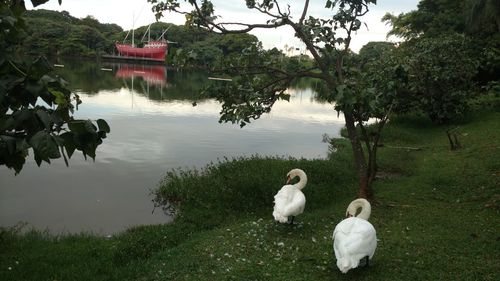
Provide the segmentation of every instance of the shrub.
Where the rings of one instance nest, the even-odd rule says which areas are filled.
[[[418,108],[427,114],[433,122],[444,123],[462,117],[469,109],[469,101],[475,97],[473,89],[473,79],[477,73],[478,59],[475,55],[471,41],[462,35],[452,34],[434,38],[419,38],[404,43],[401,50],[404,57],[406,57],[410,75],[410,89],[412,93],[404,98],[412,100]]]
[[[210,228],[220,224],[242,213],[255,214],[257,210],[263,210],[271,214],[274,195],[285,183],[286,175],[292,168],[302,168],[308,176],[308,183],[304,191],[308,200],[306,209],[319,208],[331,203],[340,194],[350,194],[354,192],[348,187],[353,187],[355,177],[350,159],[351,155],[340,149],[334,156],[336,161],[324,160],[286,159],[275,157],[262,157],[254,156],[246,158],[226,159],[215,164],[210,164],[201,170],[172,170],[167,172],[158,189],[154,190],[155,204],[175,213],[178,219],[192,222],[204,228]]]

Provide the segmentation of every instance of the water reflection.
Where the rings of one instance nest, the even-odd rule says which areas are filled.
[[[119,78],[123,78],[130,79],[133,81],[134,77],[140,77],[146,82],[148,86],[148,91],[150,84],[158,86],[162,89],[167,83],[166,70],[166,66],[150,65],[120,64],[112,64],[112,66],[116,66],[116,70],[115,77]]]
[[[118,232],[132,225],[169,222],[162,212],[151,213],[153,207],[149,197],[149,190],[155,187],[165,171],[177,167],[199,167],[223,157],[234,157],[254,154],[317,158],[326,156],[327,146],[321,142],[322,134],[336,135],[342,125],[331,105],[317,102],[314,91],[308,87],[289,90],[290,102],[278,102],[270,113],[241,129],[235,125],[218,123],[220,105],[214,100],[199,100],[198,91],[207,81],[207,74],[200,72],[178,72],[156,67],[149,68],[135,65],[65,62],[65,68],[57,70],[60,75],[70,82],[69,87],[79,94],[83,102],[76,114],[80,118],[105,118],[110,125],[112,132],[98,151],[95,163],[83,160],[80,155],[73,156],[67,169],[62,161],[39,167],[30,159],[19,176],[14,177],[13,172],[0,167],[0,226],[10,226],[24,220],[31,226],[41,229],[49,228],[54,233],[65,231],[70,232],[91,231],[103,234]],[[198,100],[198,106],[192,107],[192,100]]]

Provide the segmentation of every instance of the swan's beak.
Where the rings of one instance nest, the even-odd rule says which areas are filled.
[[[289,183],[291,179],[290,176],[287,176],[286,184],[288,184]]]

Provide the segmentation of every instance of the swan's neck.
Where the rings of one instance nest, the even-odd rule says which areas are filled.
[[[365,199],[360,198],[355,200],[350,203],[347,209],[347,214],[350,216],[355,216],[358,218],[365,219],[363,220],[368,220],[371,214],[371,206],[369,202]],[[360,213],[356,216],[356,212],[360,207],[361,209]]]
[[[307,182],[307,177],[305,173],[305,172],[301,171],[298,171],[297,175],[299,178],[299,182],[293,185],[295,186],[299,189],[303,189],[306,186]]]

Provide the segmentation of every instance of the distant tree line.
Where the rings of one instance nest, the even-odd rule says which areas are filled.
[[[27,27],[21,45],[21,49],[33,55],[62,56],[95,56],[103,53],[112,52],[114,47],[114,41],[119,39],[122,32],[122,28],[115,24],[103,24],[91,16],[80,19],[74,17],[65,11],[61,12],[41,9],[25,11],[25,18]]]
[[[116,52],[114,44],[117,41],[131,43],[132,33],[115,24],[101,23],[90,15],[80,19],[72,16],[66,11],[55,11],[39,9],[27,11],[25,15],[27,27],[20,45],[23,54],[67,57],[93,57]],[[178,25],[162,22],[156,22],[151,24],[149,35],[152,40],[158,39],[165,30],[168,30],[163,37],[170,42],[166,60],[168,64],[179,66],[193,66],[205,68],[213,67],[221,56],[225,56],[236,53],[240,53],[245,49],[251,46],[257,46],[261,44],[256,36],[249,34],[234,34],[224,35],[211,33],[205,29],[188,24],[184,25]],[[144,36],[149,26],[142,26],[134,30],[134,43],[140,47],[149,36]],[[295,57],[294,62],[307,63],[311,61],[306,55],[301,58]],[[279,50],[275,49],[276,56],[287,57]]]

